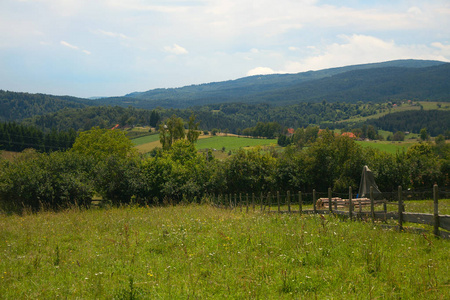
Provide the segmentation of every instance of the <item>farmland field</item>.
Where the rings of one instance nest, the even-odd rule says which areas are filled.
[[[376,119],[391,113],[401,112],[413,110],[421,110],[420,106],[416,106],[410,105],[405,103],[405,104],[384,112],[378,113],[370,116],[364,117],[358,116],[347,119],[346,120],[338,121],[339,123],[352,122],[360,122],[365,121],[371,119]],[[422,106],[424,110],[437,110],[435,109],[444,110],[449,110],[450,106],[445,102],[427,102],[421,101],[416,103],[418,103]]]
[[[257,139],[244,137],[230,136],[218,136],[200,135],[195,147],[199,150],[204,149],[214,149],[221,150],[224,146],[226,151],[235,150],[241,148],[259,146],[266,146],[274,144],[278,144],[276,139]],[[132,140],[136,148],[140,153],[145,153],[150,151],[156,147],[161,147],[159,140],[159,135],[155,134],[155,135],[146,136]]]
[[[157,141],[159,141],[159,134],[153,134],[151,135],[150,135],[134,139],[132,141],[135,146],[143,145],[144,144],[151,143]]]
[[[417,141],[411,142],[400,142],[374,141],[357,141],[355,142],[363,147],[371,147],[389,153],[394,154],[398,152],[406,151],[410,146],[416,143],[417,143]]]
[[[259,146],[257,145],[263,146],[267,146],[273,144],[277,144],[277,139],[258,139],[242,137],[232,136],[214,136],[209,138],[199,140],[196,144],[196,149],[210,149],[214,148],[218,150],[222,149],[224,146],[226,151],[231,150],[235,150],[241,148]]]
[[[225,298],[304,299],[374,299],[378,298],[397,299],[448,299],[450,295],[450,260],[448,256],[449,241],[436,239],[417,234],[401,233],[380,228],[369,223],[342,221],[333,217],[279,214],[267,214],[256,211],[244,212],[217,209],[207,205],[189,205],[187,206],[150,208],[134,207],[82,210],[76,208],[58,213],[48,212],[21,215],[0,215],[0,294],[3,299],[34,298],[105,299],[164,299],[197,298],[221,299]]]

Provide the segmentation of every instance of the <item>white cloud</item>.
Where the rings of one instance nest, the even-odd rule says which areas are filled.
[[[182,47],[177,44],[173,44],[172,46],[166,46],[164,47],[164,51],[172,54],[179,55],[186,54],[189,52],[184,48]]]
[[[268,67],[259,67],[252,69],[247,72],[247,76],[260,75],[264,75],[273,74],[277,73],[275,71]]]
[[[95,32],[105,36],[116,38],[129,39],[130,39],[129,37],[124,34],[120,33],[112,32],[99,29],[96,31]]]
[[[369,63],[386,61],[400,59],[424,59],[450,61],[450,46],[443,45],[440,43],[432,43],[433,46],[442,50],[439,52],[433,51],[433,49],[425,45],[397,45],[394,40],[385,40],[372,36],[355,34],[350,36],[342,35],[339,37],[345,42],[341,43],[334,43],[327,45],[322,49],[320,54],[307,57],[303,59],[290,61],[285,66],[283,72],[288,73],[323,69],[348,65]]]
[[[450,56],[450,45],[445,45],[440,42],[435,42],[431,44],[432,46],[440,49],[445,54],[449,56]]]
[[[88,55],[92,54],[91,53],[90,51],[81,49],[77,46],[71,44],[65,41],[60,41],[60,44],[66,47],[76,50],[80,51]]]
[[[77,50],[79,49],[78,47],[71,44],[65,41],[60,41],[60,44],[69,48]]]

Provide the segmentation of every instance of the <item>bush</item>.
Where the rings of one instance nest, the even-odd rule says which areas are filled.
[[[0,175],[0,192],[1,206],[3,210],[19,212],[25,208],[29,208],[35,212],[41,208],[58,209],[67,207],[71,205],[89,205],[94,191],[93,186],[89,178],[89,171],[92,167],[92,161],[87,157],[73,153],[63,152],[54,152],[50,154],[41,154],[37,153],[33,150],[28,150],[23,153],[15,160],[11,162],[3,163]]]

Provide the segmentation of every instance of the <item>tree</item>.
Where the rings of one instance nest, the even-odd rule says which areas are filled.
[[[94,157],[96,160],[101,160],[112,155],[123,158],[136,154],[136,151],[133,147],[131,140],[127,137],[123,131],[117,130],[100,129],[99,127],[95,127],[90,130],[80,133],[72,147],[71,151]]]
[[[200,130],[199,132],[198,129],[200,123],[195,121],[196,118],[194,114],[192,114],[189,119],[188,126],[187,140],[191,143],[195,143],[197,141],[200,134]]]
[[[422,128],[420,131],[420,137],[422,141],[424,141],[428,140],[429,136],[426,128]]]
[[[177,140],[185,138],[185,133],[184,124],[183,120],[175,115],[171,115],[173,116],[166,121],[166,122],[160,125],[160,142],[164,150],[167,150],[171,148],[173,143]]]
[[[404,141],[405,137],[405,133],[401,131],[398,131],[393,135],[392,140],[395,141]]]
[[[149,123],[151,127],[156,127],[161,118],[158,112],[154,109],[151,111]]]

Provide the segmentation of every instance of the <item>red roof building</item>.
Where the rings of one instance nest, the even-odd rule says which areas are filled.
[[[355,134],[351,132],[345,132],[340,135],[342,136],[346,136],[350,138],[357,138]]]

